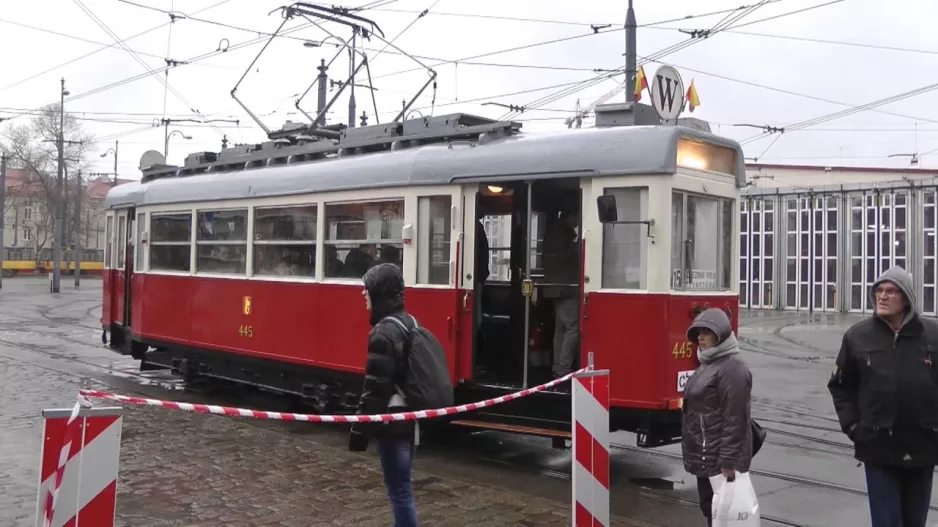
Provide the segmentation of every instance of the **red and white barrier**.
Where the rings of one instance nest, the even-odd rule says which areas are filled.
[[[332,423],[383,422],[426,419],[467,412],[525,397],[551,388],[568,381],[572,383],[572,447],[573,526],[609,526],[609,370],[593,370],[591,352],[588,367],[541,385],[510,394],[470,404],[431,410],[372,415],[320,415],[263,411],[213,405],[196,404],[126,396],[84,388],[79,391],[79,398],[92,398],[185,411],[259,419]],[[75,454],[69,453],[61,493],[54,502],[57,506],[52,527],[60,527],[80,512],[92,525],[113,526],[120,430],[119,408],[81,409],[75,422],[83,422],[84,440],[72,442],[85,446]],[[46,427],[51,432],[45,433],[46,442],[58,440],[55,445],[64,445],[63,452],[68,452],[68,439],[80,432],[67,431],[68,410],[46,410],[44,414],[56,412],[57,421],[47,416]],[[44,445],[39,511],[41,520],[45,494],[54,482],[54,452],[46,453]],[[94,469],[85,468],[90,474],[86,480],[81,463],[82,455],[93,456]],[[108,513],[106,520],[91,519],[90,514]],[[71,458],[77,454],[79,464],[73,469]],[[86,455],[90,443],[96,447]],[[93,418],[99,418],[101,422],[94,425]],[[98,500],[92,509],[91,499]],[[106,452],[103,445],[111,450]]]
[[[122,421],[121,408],[82,408],[80,401],[71,409],[49,409],[42,412],[44,420],[35,527],[93,526],[108,527],[114,525]]]
[[[571,479],[573,488],[572,507],[572,526],[577,527],[610,526],[610,468],[609,453],[610,447],[609,434],[609,370],[592,370],[592,354],[590,354],[590,367],[585,371],[576,373],[572,381],[572,448],[573,454]]]

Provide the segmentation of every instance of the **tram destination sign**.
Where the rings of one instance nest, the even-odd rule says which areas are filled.
[[[674,67],[664,65],[658,68],[651,80],[651,102],[660,118],[665,121],[675,121],[683,111],[684,103],[684,87],[682,79],[679,73]]]

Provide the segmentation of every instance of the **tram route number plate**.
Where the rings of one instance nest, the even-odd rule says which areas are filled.
[[[687,382],[690,377],[694,374],[695,370],[690,370],[688,371],[681,371],[677,373],[677,391],[683,393]]]

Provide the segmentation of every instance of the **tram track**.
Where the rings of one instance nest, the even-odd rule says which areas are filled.
[[[868,496],[868,493],[862,489],[800,476],[765,470],[751,468],[749,472],[752,474],[806,486],[836,491],[863,496]],[[652,456],[675,460],[682,460],[683,458],[681,454],[639,448],[628,445],[622,445],[614,443],[610,445],[612,449],[627,451],[644,453]],[[934,504],[930,504],[928,509],[938,511],[938,505]]]

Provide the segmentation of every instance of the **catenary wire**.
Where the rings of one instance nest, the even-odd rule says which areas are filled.
[[[125,44],[123,40],[115,33],[80,0],[73,0],[100,28],[112,38],[126,51],[131,55],[134,60],[150,74],[150,76],[163,85],[167,91],[171,92],[177,99],[188,107],[190,111],[200,117],[204,122],[208,119],[178,91],[169,84],[169,82],[158,75],[152,75],[154,71],[147,65],[145,61]],[[219,135],[224,136],[224,133],[213,124],[213,126]]]
[[[609,78],[625,72],[626,68],[617,68],[615,73],[602,74],[584,81],[582,85],[568,88],[523,105],[525,109],[535,109],[540,106],[554,102],[599,84]],[[695,44],[701,40],[692,37],[691,38],[667,47],[652,54],[650,58],[657,59],[678,51]],[[598,103],[604,102],[623,89],[625,82],[599,99]],[[754,10],[765,5],[770,0],[764,0],[759,3],[745,9],[745,13],[750,13]],[[509,111],[499,119],[512,119],[522,112],[517,111]],[[717,33],[723,29],[718,29],[713,33]],[[644,64],[636,64],[640,67]]]
[[[107,45],[85,54],[52,67],[48,69],[0,88],[0,91],[2,91],[18,86],[24,83],[89,57],[107,49],[117,46],[116,42],[115,44]],[[150,33],[166,26],[168,22],[143,31],[125,39],[125,42]],[[220,0],[220,1],[197,11],[196,13],[206,11],[230,2],[232,0]]]
[[[792,11],[742,24],[721,28],[716,32],[722,32],[741,27],[802,13],[811,10],[842,2],[844,0],[832,0],[832,1]],[[569,96],[598,84],[597,80],[600,82],[609,76],[601,79],[597,77],[586,81],[584,86],[578,89],[566,90],[545,99],[547,103],[553,102],[562,98]],[[618,93],[624,86],[624,82],[616,88],[598,99],[593,105],[600,104]],[[684,48],[683,47],[676,49],[672,46],[654,54],[648,58],[657,59],[662,57],[661,53],[669,54]],[[768,2],[763,2],[753,7],[757,8],[768,4]],[[696,39],[690,39],[682,42],[688,45]],[[621,68],[617,75],[625,72],[625,68]],[[754,9],[748,9],[746,13],[751,13]],[[538,104],[542,101],[535,101],[534,104]],[[511,117],[510,113],[505,117]],[[712,33],[706,36],[712,36]]]

